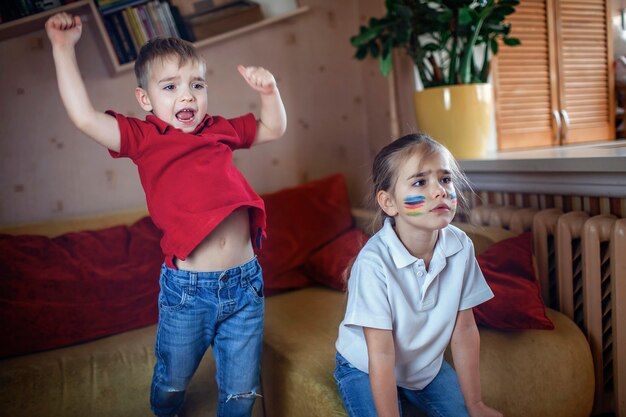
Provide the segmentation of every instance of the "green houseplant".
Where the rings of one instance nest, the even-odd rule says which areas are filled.
[[[412,60],[425,88],[447,85],[454,85],[476,83],[486,83],[489,75],[491,55],[497,55],[499,47],[498,39],[502,39],[505,45],[513,46],[521,44],[519,40],[509,36],[511,25],[503,22],[506,17],[515,12],[515,7],[519,4],[519,0],[385,0],[387,14],[381,18],[370,18],[368,26],[361,26],[359,33],[351,38],[352,45],[356,48],[356,58],[362,60],[369,56],[379,59],[381,72],[386,76],[392,67],[392,49],[397,48],[405,49]],[[482,59],[476,59],[478,47],[482,47]]]
[[[383,18],[371,18],[366,26],[361,26],[358,34],[351,38],[351,43],[356,49],[356,58],[362,60],[369,56],[379,59],[381,73],[387,77],[392,67],[392,50],[404,49],[410,57],[418,74],[424,89],[414,93],[415,114],[419,129],[429,134],[444,144],[458,159],[479,158],[486,156],[488,142],[494,138],[492,120],[494,112],[493,93],[488,81],[491,57],[497,54],[501,40],[506,45],[513,46],[521,44],[518,39],[510,36],[511,26],[505,22],[506,17],[514,13],[520,2],[516,0],[385,0],[386,14]]]

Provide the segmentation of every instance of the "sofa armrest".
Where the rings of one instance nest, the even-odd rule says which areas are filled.
[[[374,222],[376,214],[375,211],[368,209],[355,207],[351,209],[353,219],[354,217],[355,226],[363,231],[367,234],[370,235],[374,233]]]

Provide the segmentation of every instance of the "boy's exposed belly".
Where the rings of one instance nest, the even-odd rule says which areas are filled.
[[[242,207],[232,213],[219,224],[191,253],[185,260],[175,259],[175,264],[178,269],[201,272],[222,271],[242,264],[255,257],[250,237],[249,222],[249,211],[248,207]]]

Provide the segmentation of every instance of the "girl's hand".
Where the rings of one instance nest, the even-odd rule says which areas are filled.
[[[82,24],[79,16],[73,16],[67,13],[58,13],[47,20],[45,27],[47,34],[53,46],[74,46],[81,36],[82,32]]]
[[[274,76],[267,70],[261,67],[245,67],[242,65],[238,65],[238,70],[243,77],[250,86],[252,88],[262,94],[271,94],[275,92],[277,88]]]
[[[496,410],[486,405],[482,401],[478,401],[480,402],[468,406],[468,410],[471,417],[503,417],[503,414]]]

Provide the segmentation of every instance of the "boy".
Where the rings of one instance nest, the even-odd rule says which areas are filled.
[[[217,370],[218,392],[218,416],[250,416],[259,382],[263,313],[262,274],[253,252],[252,240],[259,246],[265,227],[264,203],[232,163],[232,150],[280,138],[286,129],[286,115],[273,75],[262,68],[238,66],[238,70],[249,85],[261,95],[261,118],[258,124],[251,113],[231,120],[207,115],[207,99],[204,62],[189,43],[173,38],[153,40],[143,47],[135,64],[138,85],[135,94],[140,106],[151,114],[143,121],[109,111],[105,114],[93,109],[77,65],[74,47],[81,35],[81,19],[61,12],[46,21],[46,30],[51,42],[61,97],[71,120],[82,131],[108,149],[113,157],[130,157],[137,166],[152,219],[163,232],[161,246],[166,257],[160,275],[159,318],[155,349],[156,359],[150,399],[153,412],[160,417],[175,416],[183,402],[185,389],[207,348],[212,345]]]

